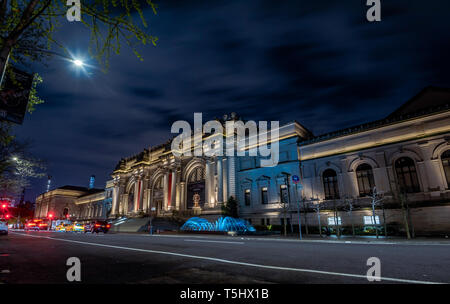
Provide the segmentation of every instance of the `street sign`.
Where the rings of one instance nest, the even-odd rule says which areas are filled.
[[[300,181],[299,176],[295,175],[292,176],[292,181],[296,184]]]
[[[4,85],[2,87],[0,91],[0,120],[6,120],[18,124],[22,124],[24,118],[28,103],[33,81],[33,75],[10,66],[10,70],[5,73]]]

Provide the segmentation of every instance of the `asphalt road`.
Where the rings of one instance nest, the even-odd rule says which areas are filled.
[[[368,269],[367,258],[378,257],[381,263],[381,283],[425,283],[429,282],[450,283],[450,244],[368,244],[283,241],[266,239],[254,239],[237,237],[180,235],[174,236],[155,236],[131,234],[89,234],[42,232],[10,232],[9,236],[0,236],[0,283],[67,283],[66,273],[70,266],[66,266],[67,258],[78,257],[81,263],[81,283],[189,283],[222,283],[227,284],[248,283],[378,283],[368,281],[366,275]]]

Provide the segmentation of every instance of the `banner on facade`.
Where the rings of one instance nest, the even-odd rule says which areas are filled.
[[[0,119],[12,122],[18,124],[22,124],[24,118],[28,103],[33,81],[33,75],[25,72],[13,67],[10,67],[4,76],[4,82],[1,90],[0,91]]]

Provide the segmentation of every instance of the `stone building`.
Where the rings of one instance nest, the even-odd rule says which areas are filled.
[[[401,226],[403,220],[398,200],[402,195],[409,209],[410,223],[421,233],[433,232],[450,233],[450,169],[449,165],[450,153],[450,90],[430,87],[420,93],[384,119],[299,141],[299,158],[302,170],[303,190],[302,194],[305,200],[314,203],[323,203],[325,209],[337,201],[341,205],[350,200],[357,206],[370,206],[372,190],[376,187],[377,192],[383,195],[383,202],[386,207],[384,217],[387,222]],[[373,214],[369,207],[355,213],[354,221],[359,225],[371,220],[366,217]],[[341,212],[343,225],[350,224],[347,212]],[[329,212],[322,217],[323,225],[328,225]],[[378,205],[376,213],[380,219],[382,214]]]
[[[321,209],[321,225],[330,226],[337,220],[344,226],[353,223],[359,225],[381,223],[385,220],[390,224],[401,226],[403,213],[396,201],[400,195],[404,195],[416,232],[450,232],[450,209],[449,172],[450,139],[449,90],[431,87],[424,90],[391,114],[380,120],[321,135],[315,136],[297,121],[279,127],[279,163],[273,167],[262,167],[260,156],[176,157],[171,152],[171,141],[156,147],[146,149],[137,155],[122,159],[113,172],[113,190],[111,218],[121,215],[134,216],[153,213],[159,216],[170,216],[176,214],[187,218],[195,214],[204,217],[218,217],[221,212],[220,207],[231,195],[238,200],[240,216],[257,225],[280,224],[285,220],[297,225],[297,206],[299,202],[303,220],[310,226],[318,225],[317,206]],[[377,218],[371,219],[370,196],[375,188],[383,197],[384,216],[382,221],[381,208],[377,206]],[[344,205],[350,200],[356,209],[350,219]],[[300,176],[300,182],[297,186],[291,181],[294,175]],[[332,206],[338,205],[339,216],[332,215]],[[200,197],[197,208],[195,200],[196,195]]]
[[[446,234],[450,233],[450,90],[431,87],[425,89],[398,109],[383,119],[317,136],[296,121],[278,127],[279,160],[275,167],[261,167],[261,156],[241,156],[175,156],[171,150],[171,140],[161,145],[149,148],[136,155],[121,159],[112,173],[112,180],[107,182],[106,191],[90,192],[85,188],[65,186],[41,195],[36,201],[36,212],[39,217],[45,217],[51,209],[63,215],[69,207],[70,214],[79,219],[130,217],[150,215],[161,217],[175,216],[186,218],[194,215],[209,218],[215,218],[221,215],[221,207],[231,196],[237,199],[240,217],[247,219],[255,225],[279,225],[285,222],[291,226],[297,225],[300,211],[303,226],[314,227],[319,226],[325,227],[358,225],[386,224],[402,232],[406,212],[413,233],[422,234],[435,233]],[[374,190],[382,198],[373,215],[371,204]],[[227,138],[224,134],[203,134],[199,145],[212,138]],[[234,114],[217,120],[222,124],[239,118]],[[297,175],[300,180],[297,184],[291,179]],[[55,199],[61,202],[56,208]]]
[[[100,220],[107,219],[110,214],[112,198],[112,182],[108,182],[105,189],[101,189],[73,186],[68,185],[54,189],[40,195],[36,198],[35,211],[35,218],[48,218],[49,214],[53,214],[53,219],[68,219],[80,221]]]

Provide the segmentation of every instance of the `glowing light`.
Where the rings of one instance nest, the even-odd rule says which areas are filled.
[[[83,61],[82,61],[78,59],[74,59],[73,62],[75,65],[80,67],[84,65]]]
[[[245,232],[255,232],[255,229],[248,221],[241,219],[229,217],[220,217],[216,222],[212,223],[208,222],[205,218],[193,217],[188,220],[181,228],[181,230],[188,231],[215,231],[226,232],[230,231]]]

